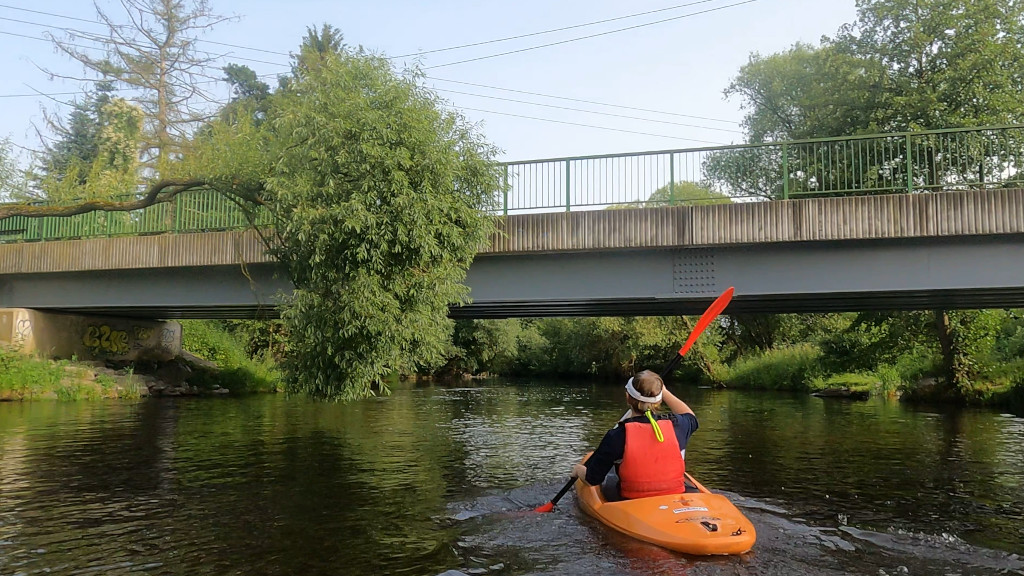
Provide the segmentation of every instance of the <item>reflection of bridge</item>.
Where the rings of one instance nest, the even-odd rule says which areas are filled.
[[[474,303],[452,311],[457,316],[484,317],[547,315],[661,314],[697,312],[726,285],[737,286],[732,311],[813,311],[894,308],[1024,306],[1024,176],[1019,169],[1024,158],[1024,127],[998,127],[510,163],[505,166],[506,186],[500,199],[501,229],[472,265],[467,279]],[[9,218],[0,221],[0,285],[0,306],[71,310],[158,317],[248,316],[274,313],[274,293],[291,287],[276,271],[240,209],[220,196],[191,192],[166,203],[131,213],[92,213],[66,218]],[[251,215],[259,225],[271,222],[265,213]],[[647,208],[596,211],[615,205]]]
[[[475,302],[452,313],[464,317],[693,313],[701,311],[709,299],[731,284],[737,289],[731,311],[813,311],[899,308],[1024,306],[1024,189],[1001,189],[944,193],[815,199],[721,205],[516,215],[503,218],[500,230],[472,265],[467,281]],[[252,231],[215,232],[85,239],[57,242],[25,242],[0,245],[0,307],[19,307],[154,317],[240,317],[273,313],[275,292],[290,289]]]

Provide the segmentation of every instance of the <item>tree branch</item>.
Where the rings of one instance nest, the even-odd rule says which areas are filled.
[[[138,210],[155,204],[169,201],[179,194],[189,190],[206,187],[209,183],[203,179],[165,179],[152,184],[144,196],[136,200],[126,201],[93,200],[71,205],[42,205],[20,204],[0,204],[0,219],[16,216],[31,217],[66,217],[96,211],[114,212]]]

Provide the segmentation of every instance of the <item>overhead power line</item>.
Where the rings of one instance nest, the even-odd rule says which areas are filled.
[[[392,57],[393,59],[470,47],[535,36],[679,9],[716,0],[699,0],[689,3],[543,31]],[[492,55],[428,67],[435,68],[491,58],[578,41],[677,20],[754,2],[758,0],[745,1],[647,23]],[[435,80],[504,91],[602,106],[718,122],[737,124],[733,121],[586,100],[431,77]],[[453,93],[572,111],[711,130],[740,133],[736,130],[662,121],[618,114],[567,107],[451,90],[446,90]],[[599,129],[714,144],[719,143],[672,136],[627,130],[472,108],[463,108],[468,110]],[[0,16],[2,20],[54,29],[78,36],[86,40],[109,44],[110,40],[92,32],[5,17]],[[2,8],[93,24],[98,22],[73,16],[0,4]],[[0,98],[63,96],[88,93],[84,91],[58,92],[47,94],[30,87],[35,93],[17,94],[0,94]],[[198,40],[206,43],[285,56],[292,56],[286,53],[247,46],[206,40]],[[202,52],[209,56],[285,67],[290,65],[276,62],[247,58],[226,54],[219,56]],[[2,34],[50,43],[49,39],[9,32],[0,31]],[[100,50],[98,47],[67,43],[76,48]],[[222,82],[221,79],[195,82],[204,84]],[[259,78],[275,77],[279,74],[263,74]],[[115,89],[119,91],[137,90],[131,87]]]
[[[517,103],[569,111],[599,115],[633,120],[637,120],[662,124],[671,125],[708,130],[741,134],[743,133],[738,130],[711,127],[699,125],[673,122],[605,112],[587,110],[579,108],[532,102],[509,98],[471,93],[454,90],[437,88],[439,91],[470,96]]]
[[[520,118],[546,122],[612,131],[632,134],[650,136],[680,140],[695,142],[714,145],[724,145],[724,143],[669,135],[636,131],[565,121],[496,111],[460,106],[459,109]]]
[[[436,76],[425,76],[432,80],[508,92],[589,104],[652,113],[710,121],[739,125],[737,121],[685,114],[660,110],[649,109],[589,100],[554,95],[527,91],[494,86],[469,82],[440,78]]]
[[[391,58],[404,58],[448,51],[520,39],[590,26],[663,12],[675,10],[691,6],[716,1],[714,0],[699,0],[689,3],[653,10],[579,24],[541,31],[483,41],[444,48],[434,49],[390,57]]]
[[[93,20],[56,13],[30,9],[3,4],[0,4],[0,8],[3,8],[53,17],[93,24],[99,24],[99,22]],[[290,54],[281,52],[252,47],[201,39],[198,39],[199,42],[260,52],[277,55],[290,56]]]
[[[746,0],[740,2],[679,16],[664,19],[652,22],[622,28],[588,35],[540,45],[484,56],[431,66],[424,67],[424,69],[431,69],[450,66],[477,61],[509,55],[588,39],[617,33],[682,19],[708,13],[755,2],[759,0]]]
[[[745,1],[646,23],[540,45],[489,55],[426,67],[425,69],[444,67],[492,58],[549,47],[636,29],[699,15],[754,2],[758,0],[745,0]],[[704,3],[711,2],[716,0],[697,0],[692,2],[664,8],[553,29],[461,45],[390,57],[388,59],[395,59],[472,47],[535,36],[584,27],[678,9]],[[4,8],[53,17],[96,24],[93,20],[56,13],[0,4],[0,8]],[[199,42],[290,57],[292,54],[247,46],[199,39]],[[282,66],[288,65],[234,56],[236,59]],[[35,23],[30,24],[68,30],[61,27]]]
[[[102,44],[114,44],[119,42],[103,37],[97,33],[41,23],[16,19],[0,16],[0,21],[7,21],[21,24],[25,24],[60,31],[73,36],[77,36],[85,40]],[[197,51],[198,54],[214,59],[218,59],[230,57],[231,59],[278,66],[290,66],[281,63],[249,58],[226,54],[220,55],[204,51]],[[84,46],[68,42],[62,42],[66,45],[87,49],[101,50],[101,48],[90,46]],[[52,42],[50,39],[21,35],[26,38],[48,42]],[[135,44],[125,43],[133,48],[140,49],[146,48]],[[16,35],[11,33],[7,34]]]

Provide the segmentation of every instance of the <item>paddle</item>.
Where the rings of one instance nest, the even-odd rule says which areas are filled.
[[[688,352],[699,336],[707,327],[724,309],[732,299],[734,288],[730,287],[715,300],[701,316],[684,344],[679,350],[676,355],[666,366],[660,375],[664,379],[673,370],[684,355]],[[575,482],[576,478],[570,478],[552,500],[538,507],[533,511],[542,513],[551,512],[556,504],[567,492]]]

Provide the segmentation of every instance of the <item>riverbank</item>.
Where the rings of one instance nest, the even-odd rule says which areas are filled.
[[[718,366],[711,378],[714,387],[756,390],[775,390],[807,393],[817,396],[865,400],[873,396],[890,398],[913,404],[944,404],[955,403],[968,406],[1005,408],[1024,414],[1024,373],[1018,361],[999,365],[981,373],[970,389],[955,393],[948,389],[939,373],[937,358],[911,356],[899,358],[892,364],[880,364],[869,370],[851,371],[836,371],[819,347],[810,343],[799,343],[771,349],[763,353],[744,356],[727,365]]]
[[[246,366],[224,367],[186,352],[170,361],[125,363],[98,361],[52,360],[23,354],[7,349],[0,349],[0,401],[49,400],[72,401],[76,400],[135,399],[150,396],[199,396],[281,391],[280,378],[273,366],[254,362]]]

